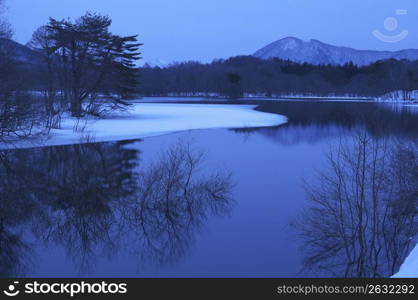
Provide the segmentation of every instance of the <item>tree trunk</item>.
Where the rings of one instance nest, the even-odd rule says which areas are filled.
[[[72,116],[77,117],[81,117],[82,115],[82,108],[81,101],[78,99],[72,99],[71,104],[71,112]]]

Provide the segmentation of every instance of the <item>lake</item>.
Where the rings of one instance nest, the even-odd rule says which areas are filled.
[[[413,233],[416,228],[415,216],[405,209],[405,203],[411,203],[409,191],[418,188],[410,175],[401,175],[413,183],[406,186],[382,177],[390,171],[407,174],[412,163],[403,159],[417,154],[418,120],[415,107],[402,107],[371,103],[303,102],[284,101],[273,103],[263,103],[256,110],[283,114],[289,118],[288,124],[271,128],[194,130],[139,140],[0,151],[0,200],[2,205],[0,272],[3,277],[287,277],[332,276],[386,277],[395,273],[415,243]],[[362,142],[367,155],[374,155],[373,184],[370,194],[375,202],[362,208],[361,224],[373,224],[373,228],[363,225],[355,230],[344,218],[343,210],[358,209],[358,203],[343,206],[340,217],[324,218],[319,227],[316,221],[329,211],[332,217],[334,210],[330,200],[339,199],[332,188],[316,184],[324,170],[329,170],[330,152],[336,156],[339,164],[345,161],[344,153],[359,154],[356,142]],[[313,186],[314,194],[323,200],[321,209],[312,205],[312,197],[307,186]],[[361,189],[366,196],[349,198],[368,202],[369,181]],[[339,177],[341,181],[349,179],[352,169],[346,166],[342,170],[351,169]],[[401,223],[395,232],[384,228]],[[377,198],[384,199],[376,210]],[[384,159],[391,162],[379,168]],[[339,182],[339,187],[353,185]],[[358,174],[359,166],[355,166],[353,173]],[[384,256],[388,265],[380,263]],[[363,133],[364,139],[355,139]],[[375,250],[375,245],[379,245],[381,251]],[[381,206],[386,210],[380,214]]]

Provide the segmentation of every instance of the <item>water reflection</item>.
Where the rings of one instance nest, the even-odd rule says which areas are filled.
[[[135,150],[125,148],[119,143],[113,144],[96,144],[74,145],[62,147],[39,148],[36,152],[40,152],[37,160],[42,176],[40,195],[36,196],[40,201],[42,214],[37,218],[34,226],[36,235],[46,242],[51,242],[63,246],[71,258],[79,264],[81,269],[89,268],[99,250],[105,253],[112,253],[118,242],[118,235],[113,226],[119,221],[116,211],[121,200],[128,199],[135,193],[136,180],[135,169],[139,153]]]
[[[316,103],[318,109],[294,106],[278,112],[288,114],[290,122],[284,126],[254,130],[235,130],[245,134],[246,143],[234,133],[223,130],[194,131],[191,135],[198,140],[199,147],[210,150],[210,157],[201,154],[192,143],[176,143],[158,155],[158,150],[165,142],[176,139],[178,135],[170,135],[138,144],[106,143],[5,151],[0,151],[0,256],[1,276],[9,277],[25,275],[41,276],[77,274],[74,265],[81,274],[119,275],[226,276],[296,276],[300,265],[301,253],[297,251],[299,240],[288,243],[294,232],[284,225],[305,206],[304,192],[299,183],[300,177],[312,175],[312,169],[323,164],[323,153],[341,137],[365,127],[362,138],[350,138],[332,151],[329,167],[310,187],[313,206],[303,218],[298,228],[302,234],[306,267],[322,276],[389,276],[397,269],[411,246],[416,229],[413,190],[416,194],[416,145],[411,142],[417,137],[418,119],[400,111],[399,116],[385,109],[379,117],[366,119],[371,111],[360,106],[347,106],[334,103]],[[230,172],[210,171],[219,161],[232,168],[238,184],[233,193],[239,198],[239,207],[227,222],[212,220],[212,216],[227,216],[235,206],[231,194],[233,188]],[[213,233],[197,238],[207,225]],[[189,259],[180,260],[188,255],[194,245],[195,250]],[[68,261],[60,256],[64,250]],[[405,141],[399,144],[394,137]]]
[[[288,117],[289,123],[276,128],[266,128],[237,130],[237,132],[254,132],[256,131],[277,142],[284,145],[294,145],[303,142],[312,144],[321,142],[331,138],[337,138],[359,128],[364,128],[371,134],[376,136],[393,135],[417,139],[418,137],[418,117],[416,109],[413,107],[362,102],[323,102],[317,101],[313,102],[305,101],[283,101],[281,102],[264,104],[256,108],[258,110],[266,112],[283,114]]]
[[[140,152],[124,143],[93,143],[88,144],[54,147],[48,147],[25,150],[6,150],[0,152],[0,252],[1,276],[10,277],[23,275],[28,266],[27,262],[32,248],[38,245],[57,245],[63,248],[81,272],[93,268],[96,259],[104,254],[112,256],[121,248],[134,247],[139,255],[156,258],[159,263],[173,262],[185,253],[198,229],[204,225],[205,218],[210,215],[223,215],[232,209],[233,202],[230,195],[232,187],[230,173],[197,174],[204,158],[188,143],[179,143],[160,155],[159,159],[143,167],[139,164]],[[29,235],[35,236],[36,243],[29,242]]]
[[[396,272],[415,243],[413,239],[418,231],[417,215],[418,195],[418,144],[389,137],[376,138],[366,130],[362,130],[341,141],[339,146],[329,152],[327,168],[318,174],[317,181],[306,185],[311,204],[297,224],[301,234],[305,256],[305,267],[321,276],[356,277],[388,277]]]
[[[171,263],[183,255],[190,245],[196,231],[201,228],[209,215],[226,215],[231,211],[233,202],[231,195],[232,186],[230,173],[221,172],[207,175],[199,174],[199,170],[204,158],[203,154],[192,149],[189,144],[179,143],[162,154],[159,159],[140,172],[137,199],[126,206],[130,228],[136,233],[136,248],[138,254],[161,264]]]
[[[37,185],[32,182],[37,178],[34,174],[28,172],[28,168],[18,165],[27,158],[15,155],[10,151],[4,151],[0,153],[0,242],[0,261],[1,267],[0,272],[0,276],[5,277],[11,277],[24,274],[25,269],[30,261],[30,245],[23,239],[23,234],[26,224],[30,222],[34,214],[38,207],[32,200],[31,188]]]

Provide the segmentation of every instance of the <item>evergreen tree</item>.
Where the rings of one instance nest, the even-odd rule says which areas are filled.
[[[124,37],[112,34],[109,29],[112,22],[109,17],[91,13],[87,13],[74,22],[67,20],[58,20],[51,18],[46,26],[46,38],[48,42],[43,44],[49,47],[42,52],[55,62],[54,68],[49,70],[55,73],[59,79],[61,96],[70,104],[70,109],[73,115],[79,117],[85,113],[100,114],[104,105],[107,109],[106,102],[100,100],[100,95],[107,95],[112,101],[112,108],[125,106],[129,103],[124,100],[132,97],[136,90],[138,83],[137,69],[134,63],[140,58],[139,48],[142,44],[138,43],[137,36],[128,36]],[[40,49],[45,47],[38,43]]]

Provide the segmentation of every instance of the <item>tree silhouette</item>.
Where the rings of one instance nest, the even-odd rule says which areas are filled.
[[[109,29],[112,22],[109,17],[91,13],[87,13],[75,21],[50,19],[49,23],[37,30],[31,42],[31,46],[36,49],[41,49],[43,54],[46,58],[49,72],[53,72],[49,76],[48,90],[52,88],[51,82],[53,75],[58,77],[59,89],[61,96],[70,103],[70,109],[73,115],[79,117],[84,113],[99,114],[108,109],[120,108],[129,104],[124,100],[131,97],[136,90],[138,85],[135,61],[139,59],[139,48],[141,44],[137,42],[137,36],[120,36],[112,34]],[[105,103],[98,101],[99,93],[106,94],[112,101],[112,106],[108,107]],[[87,100],[86,106],[82,105]]]
[[[298,223],[305,254],[305,267],[324,276],[355,277],[387,277],[393,275],[398,269],[413,245],[412,240],[418,229],[416,221],[418,198],[418,144],[401,142],[388,138],[375,138],[363,130],[357,132],[353,138],[342,141],[338,147],[329,153],[327,169],[320,173],[317,182],[305,185],[312,204]]]

